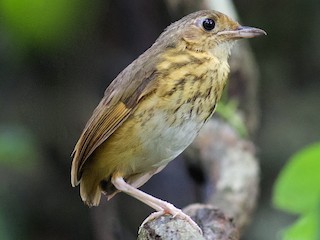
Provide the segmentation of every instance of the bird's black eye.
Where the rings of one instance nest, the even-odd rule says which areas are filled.
[[[205,19],[204,19],[202,24],[204,29],[207,31],[210,31],[214,29],[215,25],[215,21],[213,19],[207,18]]]

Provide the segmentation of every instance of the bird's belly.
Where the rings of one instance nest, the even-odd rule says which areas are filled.
[[[103,144],[95,152],[92,157],[94,161],[91,161],[98,172],[101,172],[104,178],[108,179],[113,173],[118,172],[122,174],[124,178],[128,180],[132,176],[146,173],[156,171],[167,164],[181,153],[187,146],[191,144],[194,139],[197,135],[204,122],[195,111],[190,112],[191,105],[187,104],[180,107],[176,113],[171,114],[164,110],[153,108],[149,111],[140,111],[138,108],[132,116]]]
[[[192,101],[185,101],[179,104],[177,98],[160,99],[158,95],[154,95],[147,100],[141,101],[139,106],[123,125],[122,124],[100,148],[102,150],[96,152],[96,158],[100,159],[100,169],[106,170],[107,176],[115,172],[121,172],[125,178],[131,176],[148,172],[156,171],[167,164],[176,157],[190,145],[207,119],[212,115],[215,105],[215,97],[207,98],[193,98]]]
[[[197,135],[204,122],[194,117],[189,112],[181,110],[180,114],[169,114],[164,111],[157,110],[148,121],[141,125],[137,136],[142,147],[143,147],[144,157],[144,163],[155,168],[165,165],[179,155],[187,146],[191,144],[194,139]]]

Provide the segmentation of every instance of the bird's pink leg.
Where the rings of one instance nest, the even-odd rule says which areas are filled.
[[[183,211],[177,208],[172,204],[152,196],[136,188],[125,182],[123,178],[121,177],[115,177],[111,179],[112,184],[119,190],[137,199],[146,204],[157,211],[157,212],[153,213],[144,221],[142,225],[147,222],[164,214],[170,214],[174,217],[178,217],[187,221],[196,229],[200,232],[202,232],[198,225],[191,219],[191,217],[182,212]]]

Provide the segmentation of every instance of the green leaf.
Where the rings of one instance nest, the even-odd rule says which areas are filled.
[[[248,133],[242,117],[241,116],[238,111],[238,104],[237,102],[233,100],[229,100],[228,102],[220,102],[217,107],[216,112],[234,128],[238,132],[241,137],[247,137]]]
[[[283,232],[282,240],[316,240],[317,238],[317,233],[319,225],[317,212],[312,212],[302,217],[294,224]]]
[[[83,1],[71,0],[55,0],[51,1],[45,0],[2,0],[0,3],[0,14],[2,17],[2,23],[10,33],[14,35],[14,40],[18,40],[22,43],[32,44],[37,47],[46,46],[46,47],[66,41],[76,28],[75,22],[80,18],[80,10],[84,7]]]
[[[274,206],[292,213],[305,213],[309,214],[310,210],[319,209],[317,208],[320,198],[320,143],[317,143],[306,148],[300,151],[293,156],[281,173],[274,187],[273,200]]]

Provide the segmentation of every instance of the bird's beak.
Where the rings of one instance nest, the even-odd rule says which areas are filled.
[[[219,35],[222,35],[228,38],[233,39],[248,38],[252,38],[263,35],[267,35],[267,34],[264,30],[252,27],[242,26],[240,26],[234,30],[227,30],[216,33]]]

